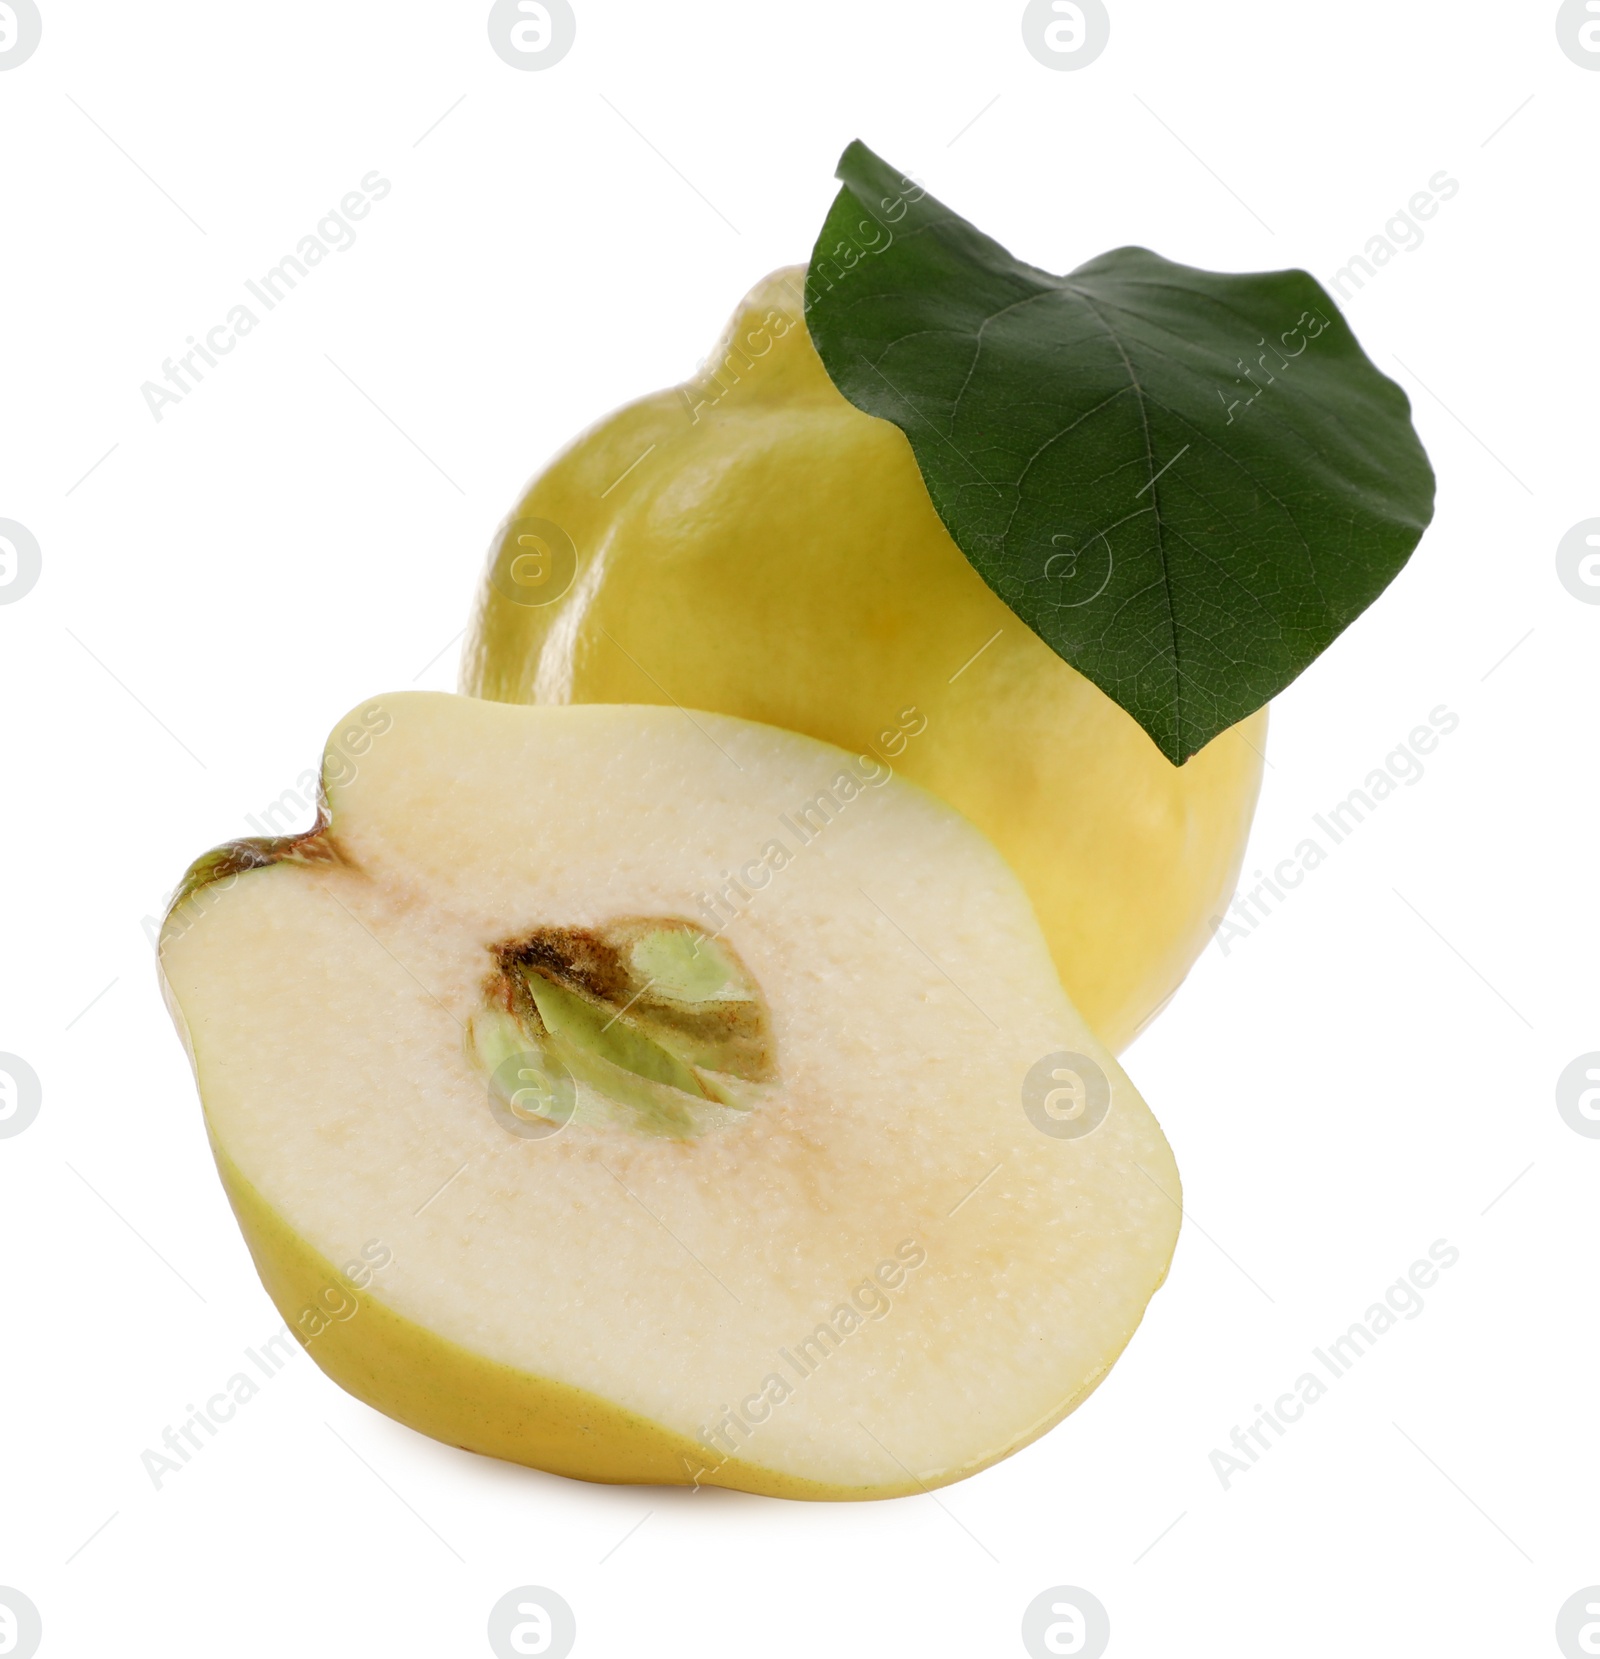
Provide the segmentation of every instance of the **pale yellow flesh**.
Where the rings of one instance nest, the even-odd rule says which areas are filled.
[[[899,1488],[848,1489],[787,1476],[706,1448],[580,1389],[521,1371],[466,1349],[406,1319],[321,1257],[266,1204],[219,1147],[213,1147],[223,1184],[266,1290],[320,1367],[343,1388],[402,1423],[451,1445],[573,1477],[601,1482],[670,1485],[717,1485],[782,1497],[844,1500],[893,1496],[919,1489],[909,1481]]]
[[[942,528],[901,430],[858,411],[835,390],[808,339],[799,302],[801,271],[777,271],[747,297],[699,379],[630,404],[582,436],[531,484],[507,523],[530,515],[558,524],[576,547],[577,576],[563,599],[545,606],[517,605],[485,578],[464,657],[462,690],[501,701],[673,703],[747,717],[883,756],[901,773],[951,802],[994,841],[1029,891],[1062,979],[1079,1010],[1114,1050],[1122,1048],[1179,985],[1233,889],[1260,784],[1266,710],[1219,737],[1181,768],[1170,766],[1136,722],[1045,646],[988,588]]]
[[[878,1497],[956,1479],[1027,1443],[1092,1389],[1128,1340],[1171,1257],[1180,1195],[1169,1148],[1137,1094],[1063,997],[1025,896],[994,850],[959,817],[920,791],[878,775],[725,928],[770,1006],[780,1073],[761,1104],[731,1126],[682,1142],[575,1124],[548,1139],[518,1139],[499,1126],[464,1041],[495,942],[537,926],[595,927],[619,916],[697,916],[697,896],[772,841],[783,816],[860,764],[807,739],[738,721],[656,708],[523,709],[431,694],[397,694],[359,710],[339,731],[380,727],[352,780],[341,762],[321,862],[281,862],[203,889],[174,912],[163,941],[163,969],[195,1066],[224,1177],[268,1288],[293,1327],[326,1272],[377,1240],[392,1257],[351,1319],[332,1322],[310,1350],[335,1379],[384,1411],[451,1442],[588,1479],[722,1484],[801,1497]],[[1113,1082],[1107,1119],[1081,1140],[1044,1136],[1021,1109],[1022,1080],[1039,1058],[1063,1050],[1091,1056]],[[745,1415],[776,1375],[789,1395],[742,1431],[715,1427],[728,1406]],[[802,1377],[787,1360],[826,1322],[843,1334]],[[879,1297],[863,1281],[908,1256],[923,1257]]]

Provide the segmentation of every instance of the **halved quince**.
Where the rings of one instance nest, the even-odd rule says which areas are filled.
[[[163,980],[192,1058],[220,1171],[265,1286],[318,1365],[350,1392],[423,1433],[480,1452],[591,1480],[721,1485],[795,1497],[865,1498],[915,1491],[967,1475],[1033,1440],[1086,1397],[1128,1341],[1169,1262],[1178,1225],[1176,1170],[1154,1117],[1064,996],[1027,897],[997,852],[966,820],[877,761],[764,725],[659,707],[522,707],[409,692],[363,704],[333,734],[323,819],[308,835],[228,846],[196,863],[162,933]]]

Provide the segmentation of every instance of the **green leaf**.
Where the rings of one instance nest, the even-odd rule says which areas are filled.
[[[1061,277],[1024,264],[856,142],[844,151],[837,174],[844,181],[813,252],[807,285],[806,322],[828,374],[851,403],[905,431],[940,519],[990,587],[1057,652],[1131,714],[1175,764],[1269,700],[1329,645],[1396,576],[1432,516],[1434,481],[1403,391],[1367,359],[1327,291],[1304,271],[1222,275],[1176,264],[1142,248],[1115,249]]]

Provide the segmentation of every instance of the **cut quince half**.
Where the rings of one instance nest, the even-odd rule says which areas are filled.
[[[307,835],[227,846],[194,865],[162,931],[163,983],[192,1059],[221,1176],[266,1289],[316,1362],[341,1386],[404,1424],[461,1447],[587,1480],[726,1486],[800,1498],[865,1498],[917,1491],[962,1477],[1019,1449],[1092,1391],[1129,1339],[1166,1271],[1179,1225],[1177,1173],[1159,1125],[1065,997],[1027,897],[997,852],[966,820],[874,759],[736,718],[657,707],[524,707],[410,692],[365,703],[336,728],[324,769],[325,812]]]

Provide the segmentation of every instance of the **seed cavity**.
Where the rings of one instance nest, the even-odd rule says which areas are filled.
[[[682,918],[633,918],[595,929],[544,927],[489,947],[496,967],[484,981],[483,1003],[469,1022],[468,1046],[505,1108],[522,1117],[560,1114],[560,1122],[621,1127],[637,1133],[685,1139],[741,1121],[778,1075],[769,1011],[752,976],[729,946]],[[516,1054],[535,1056],[532,1064],[574,1079],[577,1099],[546,1105],[546,1095],[523,1088],[508,1099],[502,1079],[519,1075],[507,1062]]]

